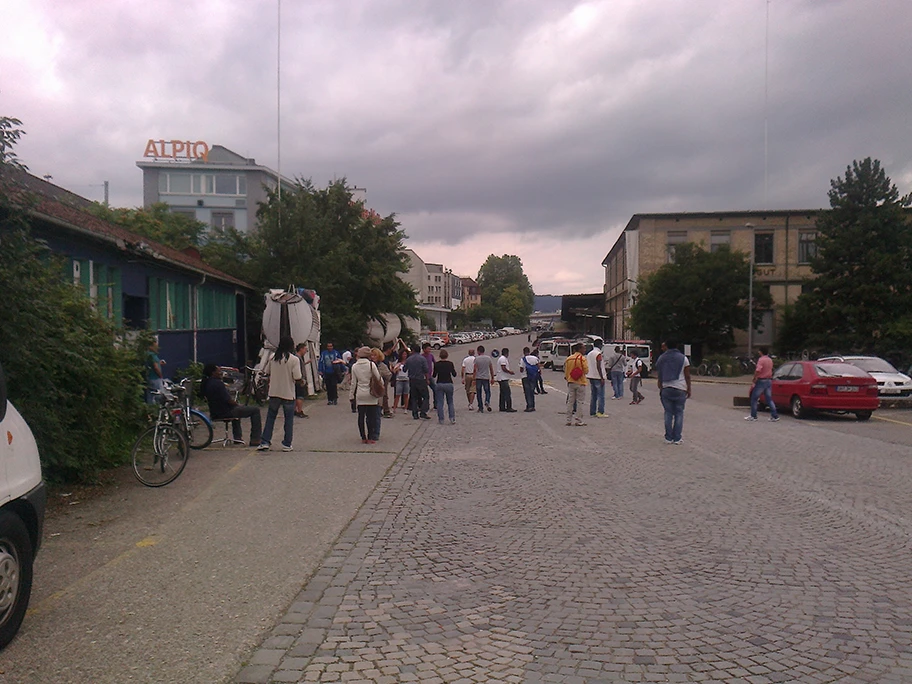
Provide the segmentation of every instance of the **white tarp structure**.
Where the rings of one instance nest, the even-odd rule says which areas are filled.
[[[289,335],[293,338],[296,346],[301,343],[307,343],[307,352],[304,358],[304,378],[308,394],[313,396],[320,388],[321,379],[318,370],[320,347],[320,317],[319,308],[320,298],[314,291],[301,288],[292,288],[288,290],[272,289],[264,295],[265,305],[262,328],[263,345],[257,369],[263,373],[282,336]]]

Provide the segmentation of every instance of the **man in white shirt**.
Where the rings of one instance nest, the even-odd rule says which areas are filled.
[[[476,394],[475,371],[475,349],[469,349],[467,355],[462,363],[461,372],[461,378],[465,386],[465,390],[468,401],[468,406],[469,410],[473,409],[475,394]]]
[[[624,382],[627,360],[620,346],[616,346],[613,353],[605,357],[605,362],[606,372],[612,385],[613,391],[612,399],[618,400],[623,398],[624,386]]]
[[[590,387],[590,417],[605,418],[605,380],[602,347],[603,343],[599,338],[593,341],[593,348],[586,356],[588,367],[587,380]]]
[[[495,378],[498,381],[500,390],[499,397],[499,411],[504,412],[517,412],[512,406],[512,399],[510,385],[510,376],[516,374],[510,369],[509,358],[509,349],[505,347],[497,361],[498,369]]]
[[[528,347],[523,348],[523,356],[520,362],[520,369],[522,376],[522,381],[526,405],[525,412],[531,412],[535,411],[535,392],[540,375],[540,360],[537,356],[533,355]]]

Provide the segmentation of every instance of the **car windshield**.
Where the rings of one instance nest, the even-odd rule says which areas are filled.
[[[841,363],[833,362],[831,363],[824,362],[815,364],[814,368],[819,377],[868,377],[867,371],[848,363]]]
[[[888,362],[880,358],[872,357],[871,358],[853,359],[847,359],[847,362],[867,372],[895,373],[899,372]]]

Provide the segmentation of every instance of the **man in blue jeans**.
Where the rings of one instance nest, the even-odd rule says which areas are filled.
[[[662,344],[662,353],[656,363],[657,385],[660,391],[661,401],[664,409],[665,441],[668,444],[682,445],[682,436],[685,401],[691,397],[691,378],[688,358],[678,349],[678,343],[674,340],[668,340]]]

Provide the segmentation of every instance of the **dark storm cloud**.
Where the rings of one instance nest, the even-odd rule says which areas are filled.
[[[555,0],[401,2],[284,2],[282,8],[282,170],[285,175],[311,177],[319,185],[339,176],[368,189],[368,202],[382,213],[396,212],[414,243],[460,243],[480,232],[584,240],[608,250],[619,229],[637,212],[824,207],[829,182],[855,158],[879,157],[895,181],[912,178],[907,112],[912,111],[912,51],[908,37],[912,7],[905,2],[776,1],[769,4],[768,106],[764,96],[766,1],[575,2]],[[211,2],[38,2],[11,10],[18,30],[0,49],[2,112],[24,119],[28,133],[19,153],[33,169],[92,197],[85,188],[110,178],[115,204],[141,203],[141,175],[134,165],[149,137],[201,139],[222,144],[273,168],[278,162],[276,134],[276,1]],[[768,119],[768,200],[764,188],[764,117]]]

